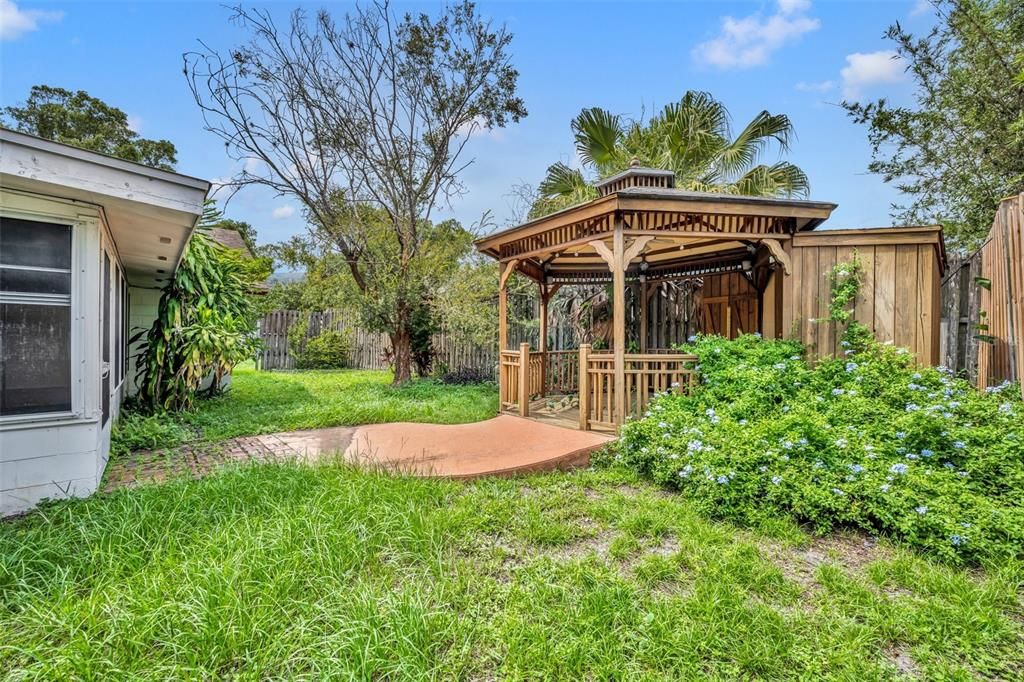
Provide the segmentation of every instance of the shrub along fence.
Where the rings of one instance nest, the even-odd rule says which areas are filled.
[[[268,313],[258,324],[259,335],[264,347],[258,358],[257,367],[264,370],[294,369],[296,360],[289,344],[289,329],[308,314],[308,325],[305,338],[309,339],[315,337],[325,330],[335,330],[348,334],[351,342],[348,363],[350,367],[358,369],[386,369],[388,365],[387,357],[390,341],[386,334],[368,331],[360,327],[345,310],[330,309],[325,311],[304,312],[295,310],[278,310]],[[433,336],[435,352],[435,364],[442,363],[451,368],[468,368],[496,374],[497,358],[497,343],[484,344],[476,343],[447,332],[443,331]]]

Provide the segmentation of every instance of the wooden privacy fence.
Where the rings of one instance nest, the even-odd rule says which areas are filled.
[[[991,286],[981,287],[979,307],[986,313],[983,323],[989,327],[981,332],[990,340],[978,344],[978,363],[977,382],[980,387],[990,386],[1005,381],[1021,381],[1021,369],[1024,364],[1024,346],[1021,342],[1024,335],[1024,193],[1003,200],[998,208],[993,226],[986,241],[979,251],[981,277],[989,282]]]

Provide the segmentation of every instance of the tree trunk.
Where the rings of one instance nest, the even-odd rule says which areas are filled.
[[[412,355],[411,336],[406,326],[402,326],[394,332],[389,334],[392,345],[394,360],[394,376],[392,386],[400,386],[410,381],[412,369]]]

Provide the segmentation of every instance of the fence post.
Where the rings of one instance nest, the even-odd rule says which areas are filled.
[[[578,369],[579,373],[578,384],[579,429],[585,431],[589,430],[589,389],[588,381],[589,377],[588,372],[589,356],[591,348],[590,344],[581,344],[579,348],[579,364]]]
[[[529,388],[530,366],[530,358],[529,343],[523,341],[520,345],[519,369],[519,415],[525,417],[529,415]]]

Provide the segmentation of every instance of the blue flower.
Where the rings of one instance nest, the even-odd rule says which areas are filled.
[[[781,477],[776,475],[772,477],[771,481],[774,485],[778,485],[781,483],[782,479]]]
[[[855,362],[850,361],[846,363],[845,367],[845,371],[847,372],[851,372],[857,369],[859,365]]]
[[[788,367],[787,366],[785,362],[774,363],[773,367],[778,370],[784,370]]]
[[[897,438],[902,439],[906,438],[906,432],[900,431],[895,434]]]
[[[925,515],[928,511],[928,507],[923,505],[920,505],[915,508],[916,513],[920,515]]]
[[[891,486],[888,484],[882,484],[879,489],[883,492],[887,492],[889,491]]]
[[[842,490],[838,488],[833,488],[832,491],[835,495],[841,496],[845,496],[846,493]]]
[[[689,477],[693,470],[692,465],[686,465],[683,469],[679,471],[679,476],[683,478]]]
[[[951,544],[955,546],[959,546],[967,542],[967,538],[958,534],[954,534],[950,536],[950,540]]]
[[[953,442],[953,447],[957,449],[964,449],[966,448],[966,444],[962,441],[958,441]]]
[[[893,473],[902,475],[908,471],[908,466],[902,463],[893,464],[890,468],[890,471]]]
[[[838,388],[833,388],[831,392],[833,396],[839,396],[844,394],[845,393],[844,389]]]
[[[922,457],[928,458],[932,457],[934,454],[933,450],[927,449],[922,449],[920,453]]]
[[[716,480],[718,484],[723,485],[727,484],[730,480],[728,476],[723,475],[719,475]]]
[[[863,466],[858,464],[851,464],[848,468],[852,473],[857,474],[862,473],[864,470]]]

